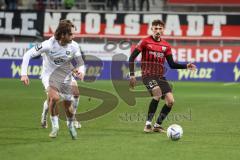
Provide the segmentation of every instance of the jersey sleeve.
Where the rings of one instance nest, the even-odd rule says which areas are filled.
[[[138,44],[137,44],[135,48],[139,50],[141,52],[145,47],[146,43],[144,39],[140,40]]]
[[[72,61],[71,61],[73,66],[79,71],[83,73],[85,73],[85,70],[83,56],[81,50],[81,49],[77,43],[74,43],[73,48],[74,55]]]
[[[21,75],[27,75],[27,70],[30,59],[34,57],[39,56],[43,53],[49,51],[49,43],[47,39],[46,41],[45,41],[41,43],[36,45],[30,49],[24,54],[21,67]]]
[[[169,45],[167,46],[166,47],[165,56],[172,55],[172,53],[171,46]]]

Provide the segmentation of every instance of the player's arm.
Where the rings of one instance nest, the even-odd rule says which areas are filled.
[[[84,78],[86,69],[84,63],[84,55],[80,47],[79,48],[77,44],[75,44],[76,48],[75,46],[76,50],[75,55],[71,62],[74,68],[72,71],[74,76],[78,78],[82,81]]]
[[[171,69],[186,69],[195,70],[196,68],[196,66],[192,63],[185,64],[181,64],[174,62],[172,55],[173,54],[170,54],[166,56],[167,61]]]
[[[25,85],[29,85],[29,79],[27,73],[29,62],[31,58],[35,57],[40,56],[42,52],[46,51],[46,47],[44,48],[43,46],[47,45],[43,42],[42,44],[39,44],[34,47],[30,49],[24,54],[21,66],[21,80],[24,84]]]
[[[79,45],[79,50],[82,56],[83,61],[85,61],[86,57],[85,54],[80,46]]]
[[[130,78],[130,85],[129,83],[130,88],[134,88],[134,87],[136,84],[136,80],[134,70],[134,61],[137,56],[138,56],[141,51],[140,50],[136,48],[135,50],[134,48],[134,50],[131,54],[129,58],[129,64]]]

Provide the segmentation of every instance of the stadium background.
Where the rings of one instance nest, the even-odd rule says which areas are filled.
[[[185,62],[190,61],[195,63],[199,66],[199,70],[193,74],[188,71],[179,70],[177,71],[173,70],[167,73],[169,80],[212,81],[239,82],[239,62],[240,60],[238,43],[240,39],[239,23],[240,14],[237,12],[227,12],[228,8],[238,8],[238,1],[223,2],[216,6],[212,7],[215,1],[200,4],[196,1],[160,1],[150,1],[151,11],[144,11],[139,14],[140,4],[135,1],[135,11],[133,11],[131,1],[122,1],[118,2],[118,10],[111,11],[111,5],[103,1],[76,1],[71,10],[62,10],[65,3],[60,1],[38,1],[32,5],[36,10],[26,10],[25,6],[21,6],[21,10],[11,10],[1,11],[1,27],[0,32],[1,36],[0,53],[1,68],[5,68],[0,75],[1,78],[19,78],[19,70],[21,58],[26,51],[37,43],[52,36],[52,32],[56,29],[59,19],[65,18],[70,19],[76,24],[76,38],[85,54],[95,56],[103,61],[103,65],[97,74],[98,79],[110,79],[108,62],[112,60],[113,56],[120,54],[126,55],[125,60],[129,56],[131,47],[141,38],[151,33],[149,26],[152,20],[158,18],[162,19],[166,22],[165,39],[169,40],[173,47],[174,58],[179,62]],[[35,78],[41,73],[41,63],[37,61],[30,64],[29,71]],[[89,76],[98,70],[94,67],[89,66],[91,70],[87,72]],[[120,74],[119,78],[127,77],[126,71],[120,70]],[[203,12],[202,5],[206,11],[207,7],[211,12]],[[41,5],[51,9],[42,10]],[[143,10],[148,10],[145,1]],[[86,9],[79,10],[80,5]],[[200,12],[190,12],[189,10],[195,10]],[[197,4],[190,7],[190,3]],[[22,5],[27,4],[23,0]],[[181,8],[183,12],[177,12]],[[57,11],[54,7],[58,7]],[[130,3],[127,6],[126,2]],[[123,50],[120,46],[123,45]]]
[[[76,159],[76,156],[85,159],[132,159],[145,159],[149,156],[159,152],[163,159],[223,159],[227,154],[229,159],[236,159],[240,156],[237,150],[239,139],[239,108],[240,54],[240,4],[239,0],[180,0],[149,0],[149,9],[146,0],[141,7],[142,0],[77,0],[72,4],[66,5],[65,0],[39,0],[35,1],[27,0],[12,1],[14,5],[7,4],[0,0],[0,87],[1,91],[0,96],[1,103],[0,110],[0,140],[2,159],[43,159],[47,158]],[[25,52],[36,44],[50,37],[57,26],[58,22],[62,17],[72,20],[76,26],[76,40],[87,57],[87,64],[86,79],[97,79],[92,83],[84,83],[83,87],[94,88],[99,94],[108,92],[118,99],[118,106],[110,106],[111,113],[99,119],[88,122],[83,122],[83,128],[79,133],[80,141],[74,144],[67,141],[68,133],[61,131],[65,138],[60,138],[55,142],[48,139],[46,131],[40,130],[39,123],[42,103],[45,97],[39,78],[41,71],[41,58],[31,60],[28,72],[31,79],[31,86],[25,89],[19,81],[21,59]],[[134,111],[129,105],[128,97],[118,89],[112,80],[128,80],[127,60],[131,50],[141,38],[149,34],[149,23],[156,18],[163,19],[166,23],[166,30],[163,37],[171,43],[173,49],[174,59],[179,62],[195,62],[198,68],[197,72],[193,73],[187,70],[167,70],[166,77],[173,82],[176,101],[176,107],[166,124],[177,123],[182,125],[184,129],[184,138],[177,143],[171,143],[162,136],[148,136],[141,134],[144,122],[144,116],[148,103],[145,97],[139,98],[132,96],[134,100],[131,104],[137,106]],[[100,102],[90,95],[83,94],[80,104],[80,112],[86,112],[99,106]],[[57,155],[53,156],[50,151],[63,152],[74,147],[76,154],[72,156]],[[42,149],[43,144],[53,148],[49,150]],[[138,90],[142,91],[145,87],[141,86]],[[180,122],[175,118],[180,115]],[[151,159],[159,159],[158,155]],[[110,149],[111,153],[105,154]],[[161,144],[165,145],[166,151]],[[65,148],[60,145],[64,144]]]

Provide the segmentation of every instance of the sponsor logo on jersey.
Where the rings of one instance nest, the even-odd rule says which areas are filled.
[[[159,58],[163,58],[164,57],[164,53],[161,52],[149,51],[149,54],[154,55]]]
[[[51,54],[54,54],[58,52],[50,51]]]
[[[62,58],[61,57],[54,59],[54,63],[57,65],[60,65],[64,63],[66,61]]]
[[[167,48],[166,46],[162,46],[162,51],[165,52]]]
[[[66,51],[66,55],[70,55],[70,51]]]

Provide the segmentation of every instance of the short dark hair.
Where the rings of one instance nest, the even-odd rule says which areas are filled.
[[[155,26],[160,25],[165,26],[165,23],[161,20],[157,19],[152,21],[152,26]]]
[[[59,24],[55,32],[54,36],[56,40],[60,40],[62,35],[70,34],[71,33],[71,29],[75,27],[73,23],[69,20],[63,19],[64,20],[60,20]]]

